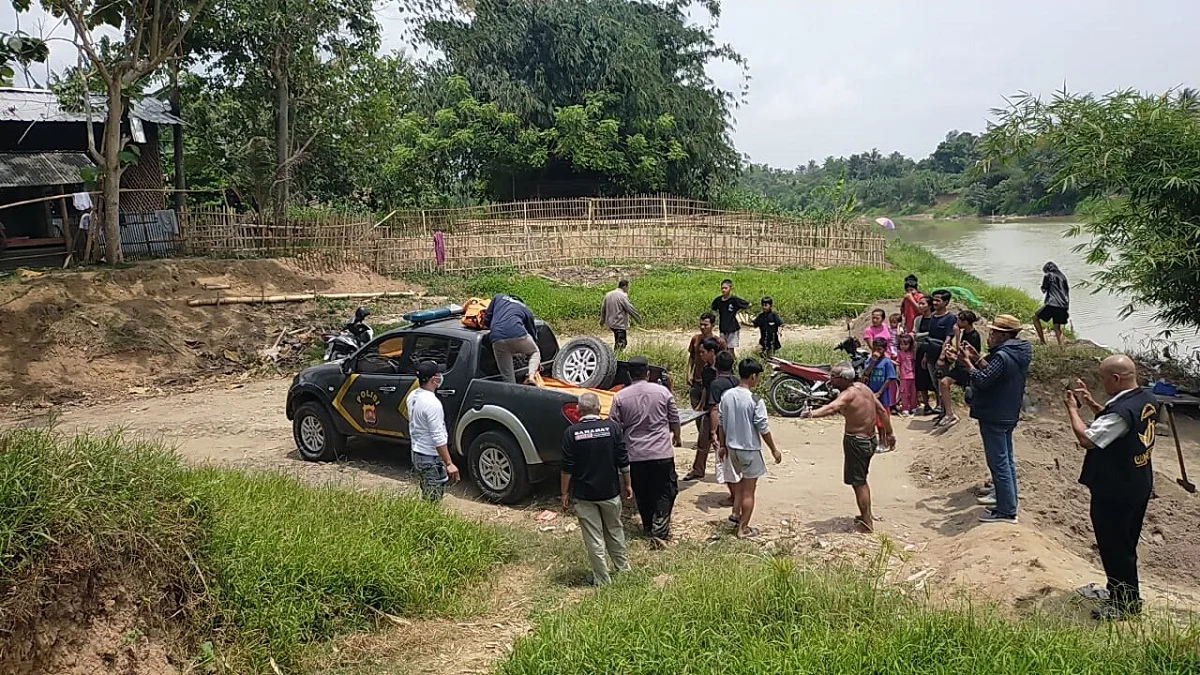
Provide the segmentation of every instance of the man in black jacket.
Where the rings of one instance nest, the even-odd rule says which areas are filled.
[[[1138,386],[1134,361],[1124,355],[1112,355],[1100,364],[1100,373],[1105,391],[1111,398],[1103,408],[1094,399],[1082,380],[1077,380],[1075,391],[1066,391],[1065,400],[1073,431],[1080,446],[1086,450],[1080,482],[1089,488],[1092,497],[1090,513],[1100,555],[1107,579],[1108,603],[1092,613],[1097,620],[1122,620],[1142,611],[1137,568],[1137,547],[1153,485],[1152,450],[1154,446],[1158,411],[1157,402],[1152,394]],[[1079,414],[1076,396],[1093,411],[1095,417],[1091,425],[1085,425]]]
[[[630,464],[621,426],[600,417],[600,404],[596,394],[588,392],[579,397],[578,408],[582,419],[564,432],[561,468],[561,498],[564,511],[570,508],[571,494],[575,499],[575,510],[593,571],[593,584],[606,585],[610,580],[606,554],[611,557],[617,571],[629,571],[624,532],[621,517],[621,498],[633,499],[630,477]]]

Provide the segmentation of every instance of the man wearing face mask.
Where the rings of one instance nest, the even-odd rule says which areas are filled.
[[[441,382],[441,366],[432,360],[425,360],[418,364],[417,370],[418,386],[407,398],[412,468],[420,475],[421,496],[428,501],[435,502],[441,501],[447,483],[459,481],[460,472],[451,459],[448,449],[448,436],[442,402],[435,393]]]

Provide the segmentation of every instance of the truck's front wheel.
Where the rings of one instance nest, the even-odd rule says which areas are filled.
[[[470,469],[484,497],[492,501],[508,504],[514,504],[525,498],[531,490],[527,467],[520,449],[516,441],[510,434],[500,431],[488,431],[479,435],[470,445],[469,454]]]

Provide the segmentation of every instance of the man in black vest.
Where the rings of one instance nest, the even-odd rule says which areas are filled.
[[[1108,603],[1091,614],[1097,620],[1122,620],[1141,612],[1141,604],[1137,568],[1137,547],[1153,485],[1152,451],[1155,440],[1158,404],[1151,393],[1138,386],[1135,365],[1127,355],[1113,355],[1100,364],[1100,373],[1105,391],[1111,397],[1103,408],[1095,401],[1082,381],[1077,379],[1075,391],[1066,391],[1066,406],[1077,441],[1086,451],[1080,482],[1089,488],[1092,496],[1090,514],[1100,555],[1107,579]],[[1076,396],[1092,409],[1095,418],[1091,425],[1085,425],[1079,414]]]

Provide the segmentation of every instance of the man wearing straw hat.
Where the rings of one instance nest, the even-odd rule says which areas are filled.
[[[970,385],[972,389],[971,416],[978,421],[987,463],[996,495],[979,498],[982,505],[989,506],[978,519],[987,523],[1016,523],[1018,503],[1016,470],[1012,435],[1018,421],[1024,398],[1028,368],[1032,358],[1032,345],[1018,337],[1022,328],[1019,320],[1011,315],[1000,315],[993,321],[988,334],[989,354],[985,357],[968,343],[963,344],[957,354],[947,356],[948,360],[957,357],[969,371]]]

